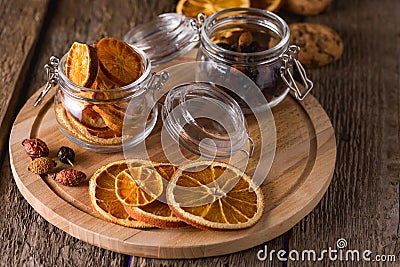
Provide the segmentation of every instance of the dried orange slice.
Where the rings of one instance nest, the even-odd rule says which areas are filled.
[[[69,112],[64,108],[63,104],[55,104],[55,110],[57,121],[63,126],[62,130],[67,132],[71,135],[92,144],[103,145],[122,145],[122,137],[117,137],[114,132],[114,131],[107,127],[103,128],[90,128],[84,125]]]
[[[102,38],[96,45],[97,53],[101,69],[113,82],[122,86],[127,85],[133,82],[139,78],[142,74],[142,59],[140,55],[130,46],[126,43],[120,40],[113,38]]]
[[[192,17],[196,18],[199,13],[202,13],[209,16],[221,10],[229,8],[240,7],[250,7],[250,0],[179,0],[176,7],[176,12],[184,15],[187,17]]]
[[[111,80],[99,69],[99,71],[96,80],[92,86],[91,88],[93,89],[97,89],[99,91],[95,92],[90,92],[92,93],[91,97],[95,99],[103,100],[106,99],[115,99],[124,97],[127,94],[116,90],[112,90],[123,86]]]
[[[90,88],[95,81],[98,73],[99,65],[98,59],[95,48],[85,44],[74,42],[69,51],[66,62],[66,74],[67,78],[77,85]]]
[[[151,166],[143,166],[131,167],[123,171],[116,176],[115,182],[116,194],[118,198],[124,205],[131,206],[142,206],[150,203],[154,201],[162,194],[163,190],[163,179],[161,175]]]
[[[284,2],[283,0],[250,0],[250,6],[256,8],[262,9],[273,12],[277,12],[282,6]]]
[[[91,203],[94,210],[100,214],[104,218],[112,222],[125,226],[137,228],[148,228],[152,226],[142,222],[138,221],[130,216],[125,210],[124,207],[115,194],[115,181],[117,176],[122,172],[128,169],[132,164],[141,165],[131,161],[122,160],[107,164],[96,171],[91,178],[89,182],[89,194]]]
[[[252,226],[260,220],[264,210],[264,197],[261,188],[254,183],[251,178],[238,169],[230,165],[221,162],[201,161],[186,164],[180,167],[178,171],[174,174],[167,188],[166,196],[169,206],[176,216],[187,223],[199,228],[207,229],[228,230],[244,229]]]
[[[70,122],[76,130],[82,134],[88,139],[93,141],[97,141],[97,138],[105,138],[105,139],[118,137],[114,131],[108,127],[107,126],[103,127],[95,127],[93,126],[96,121],[99,119],[92,117],[93,118],[85,117],[89,114],[87,113],[86,113],[84,108],[82,115],[84,119],[83,121],[80,121],[73,115],[68,111],[66,111],[67,118],[68,118]],[[88,123],[90,122],[94,124],[92,126],[84,123]],[[96,114],[93,110],[94,114]],[[103,122],[103,120],[100,121]]]
[[[168,205],[164,202],[165,200],[165,189],[162,195],[158,198],[161,200],[156,200],[146,205],[137,207],[125,206],[125,210],[134,218],[136,219],[155,226],[161,228],[179,228],[187,226],[187,224],[178,219],[170,209]],[[161,175],[165,183],[164,187],[169,182],[176,170],[176,168],[174,165],[165,163],[153,163],[152,167],[153,166],[157,172]]]
[[[97,89],[104,90],[109,90],[121,87],[121,85],[111,80],[100,70],[97,77],[96,82],[97,80]]]
[[[107,105],[103,104],[105,105],[93,105],[93,110],[99,114],[102,118],[107,126],[115,132],[117,136],[121,136],[122,134],[123,122],[124,114],[119,112],[119,111],[114,109],[112,105]]]
[[[78,133],[78,135],[74,134],[76,136],[80,137],[84,137],[83,139],[90,143],[96,144],[113,145],[117,145],[122,143],[122,137],[116,135],[114,131],[108,127],[91,127],[86,125],[80,121],[73,115],[69,111],[65,110],[65,116],[68,121],[69,125],[67,127],[68,129],[72,127],[74,131],[72,133]]]
[[[85,125],[91,128],[102,128],[107,127],[107,126],[103,119],[97,112],[93,110],[93,106],[91,105],[85,105],[82,111],[81,112],[81,119],[80,121]]]

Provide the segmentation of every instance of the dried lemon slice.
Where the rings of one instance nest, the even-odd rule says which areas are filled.
[[[129,206],[125,206],[125,210],[134,218],[138,220],[142,221],[160,228],[178,228],[187,226],[187,224],[183,222],[177,217],[176,217],[167,204],[159,200],[155,200],[149,204],[143,206],[135,207]],[[176,168],[174,165],[166,163],[153,163],[154,168],[163,178],[166,183],[168,183],[175,172]],[[165,190],[164,193],[161,197],[165,202]]]
[[[206,161],[200,161],[186,164],[180,167],[178,171],[174,174],[167,188],[167,200],[170,207],[176,216],[187,223],[200,228],[206,229],[229,230],[244,229],[252,226],[260,220],[264,210],[264,197],[261,189],[253,182],[251,178],[236,168],[225,163]]]
[[[66,65],[66,74],[67,78],[77,85],[90,88],[95,81],[98,73],[99,65],[98,59],[95,48],[85,44],[74,42],[69,51],[67,56]]]
[[[127,85],[134,82],[136,80],[142,75],[142,59],[140,55],[130,46],[126,43],[120,40],[113,38],[102,38],[96,45],[97,53],[101,69],[108,77],[113,82],[121,86]]]
[[[140,165],[142,164],[130,161],[121,160],[107,164],[96,171],[91,178],[89,182],[89,194],[91,203],[93,208],[97,212],[103,217],[111,222],[125,226],[137,228],[148,228],[152,226],[142,222],[138,221],[130,216],[125,210],[124,207],[117,197],[115,191],[115,183],[116,177],[122,172],[128,169],[132,164]]]
[[[180,0],[177,4],[176,8],[176,12],[184,15],[187,17],[192,17],[196,18],[199,13],[202,13],[209,16],[221,10],[229,8],[240,7],[250,7],[250,0]]]
[[[163,190],[163,186],[162,177],[155,169],[150,166],[138,166],[136,167],[131,167],[123,171],[116,176],[115,185],[116,190],[116,194],[118,198],[124,205],[131,206],[142,206],[150,203],[154,201],[162,194]]]

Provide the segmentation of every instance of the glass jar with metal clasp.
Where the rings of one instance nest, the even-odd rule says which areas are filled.
[[[286,22],[275,14],[264,10],[252,8],[233,8],[223,10],[207,17],[200,13],[197,20],[173,13],[160,15],[156,20],[134,28],[125,36],[124,40],[139,47],[145,51],[155,65],[160,65],[187,52],[198,44],[200,44],[197,55],[197,61],[211,61],[228,65],[247,75],[259,88],[267,101],[270,108],[280,103],[291,89],[298,100],[303,100],[313,87],[313,83],[307,76],[305,70],[297,59],[299,47],[294,45],[290,45],[290,31]],[[249,109],[239,96],[231,94],[245,113],[249,113]],[[298,82],[295,81],[295,77],[299,77]]]
[[[66,62],[67,54],[60,59],[54,56],[50,57],[50,62],[45,67],[48,78],[47,84],[35,103],[36,107],[53,86],[57,86],[54,101],[54,110],[60,131],[71,141],[81,147],[99,152],[112,152],[121,151],[123,144],[127,147],[136,145],[141,142],[150,134],[156,123],[158,111],[153,98],[152,90],[157,90],[169,77],[165,74],[159,75],[151,72],[151,62],[145,53],[139,49],[134,48],[141,58],[143,74],[134,82],[123,87],[106,90],[101,90],[83,87],[75,84],[66,77]]]

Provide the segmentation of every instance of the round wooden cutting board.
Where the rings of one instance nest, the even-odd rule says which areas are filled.
[[[262,186],[266,201],[266,209],[260,222],[250,229],[235,231],[207,231],[191,228],[169,230],[159,229],[149,229],[143,230],[124,227],[103,220],[92,210],[88,195],[88,183],[75,187],[67,187],[57,184],[48,176],[42,178],[27,171],[27,166],[30,160],[26,155],[21,142],[26,138],[39,137],[47,143],[50,149],[50,157],[55,158],[59,146],[66,145],[72,147],[77,152],[75,168],[82,170],[90,177],[97,168],[112,161],[123,159],[123,153],[101,154],[82,149],[72,143],[62,135],[58,128],[53,109],[54,89],[46,97],[39,107],[34,108],[33,104],[38,95],[39,91],[29,99],[20,112],[14,124],[10,138],[10,157],[12,169],[17,186],[24,197],[46,220],[75,237],[91,244],[122,253],[139,256],[161,258],[193,258],[222,255],[250,248],[277,237],[291,228],[311,211],[318,203],[327,189],[332,178],[336,156],[336,147],[334,131],[325,112],[316,99],[311,95],[299,104],[291,95],[272,110],[276,124],[277,138],[275,157],[270,171]],[[159,133],[160,124],[159,122],[147,140],[151,143]],[[254,135],[251,118],[248,120],[250,135]],[[149,146],[158,149],[157,145]]]

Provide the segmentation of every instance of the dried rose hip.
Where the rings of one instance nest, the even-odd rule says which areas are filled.
[[[72,165],[73,167],[73,163],[75,158],[75,154],[74,150],[68,147],[64,146],[62,146],[59,150],[57,154],[58,159],[63,163]]]
[[[25,149],[27,155],[33,159],[42,157],[46,157],[49,155],[49,151],[48,147],[45,142],[38,138],[33,138],[31,139],[25,139],[22,143]]]
[[[82,181],[86,180],[86,174],[81,171],[73,169],[65,169],[63,170],[62,170],[56,174],[54,174],[52,178],[57,182],[63,185],[68,186],[74,186],[79,185]]]
[[[40,175],[49,173],[56,165],[56,163],[52,160],[46,157],[40,157],[42,158],[37,158],[30,162],[30,163],[28,166],[28,170],[36,174],[38,174]]]

